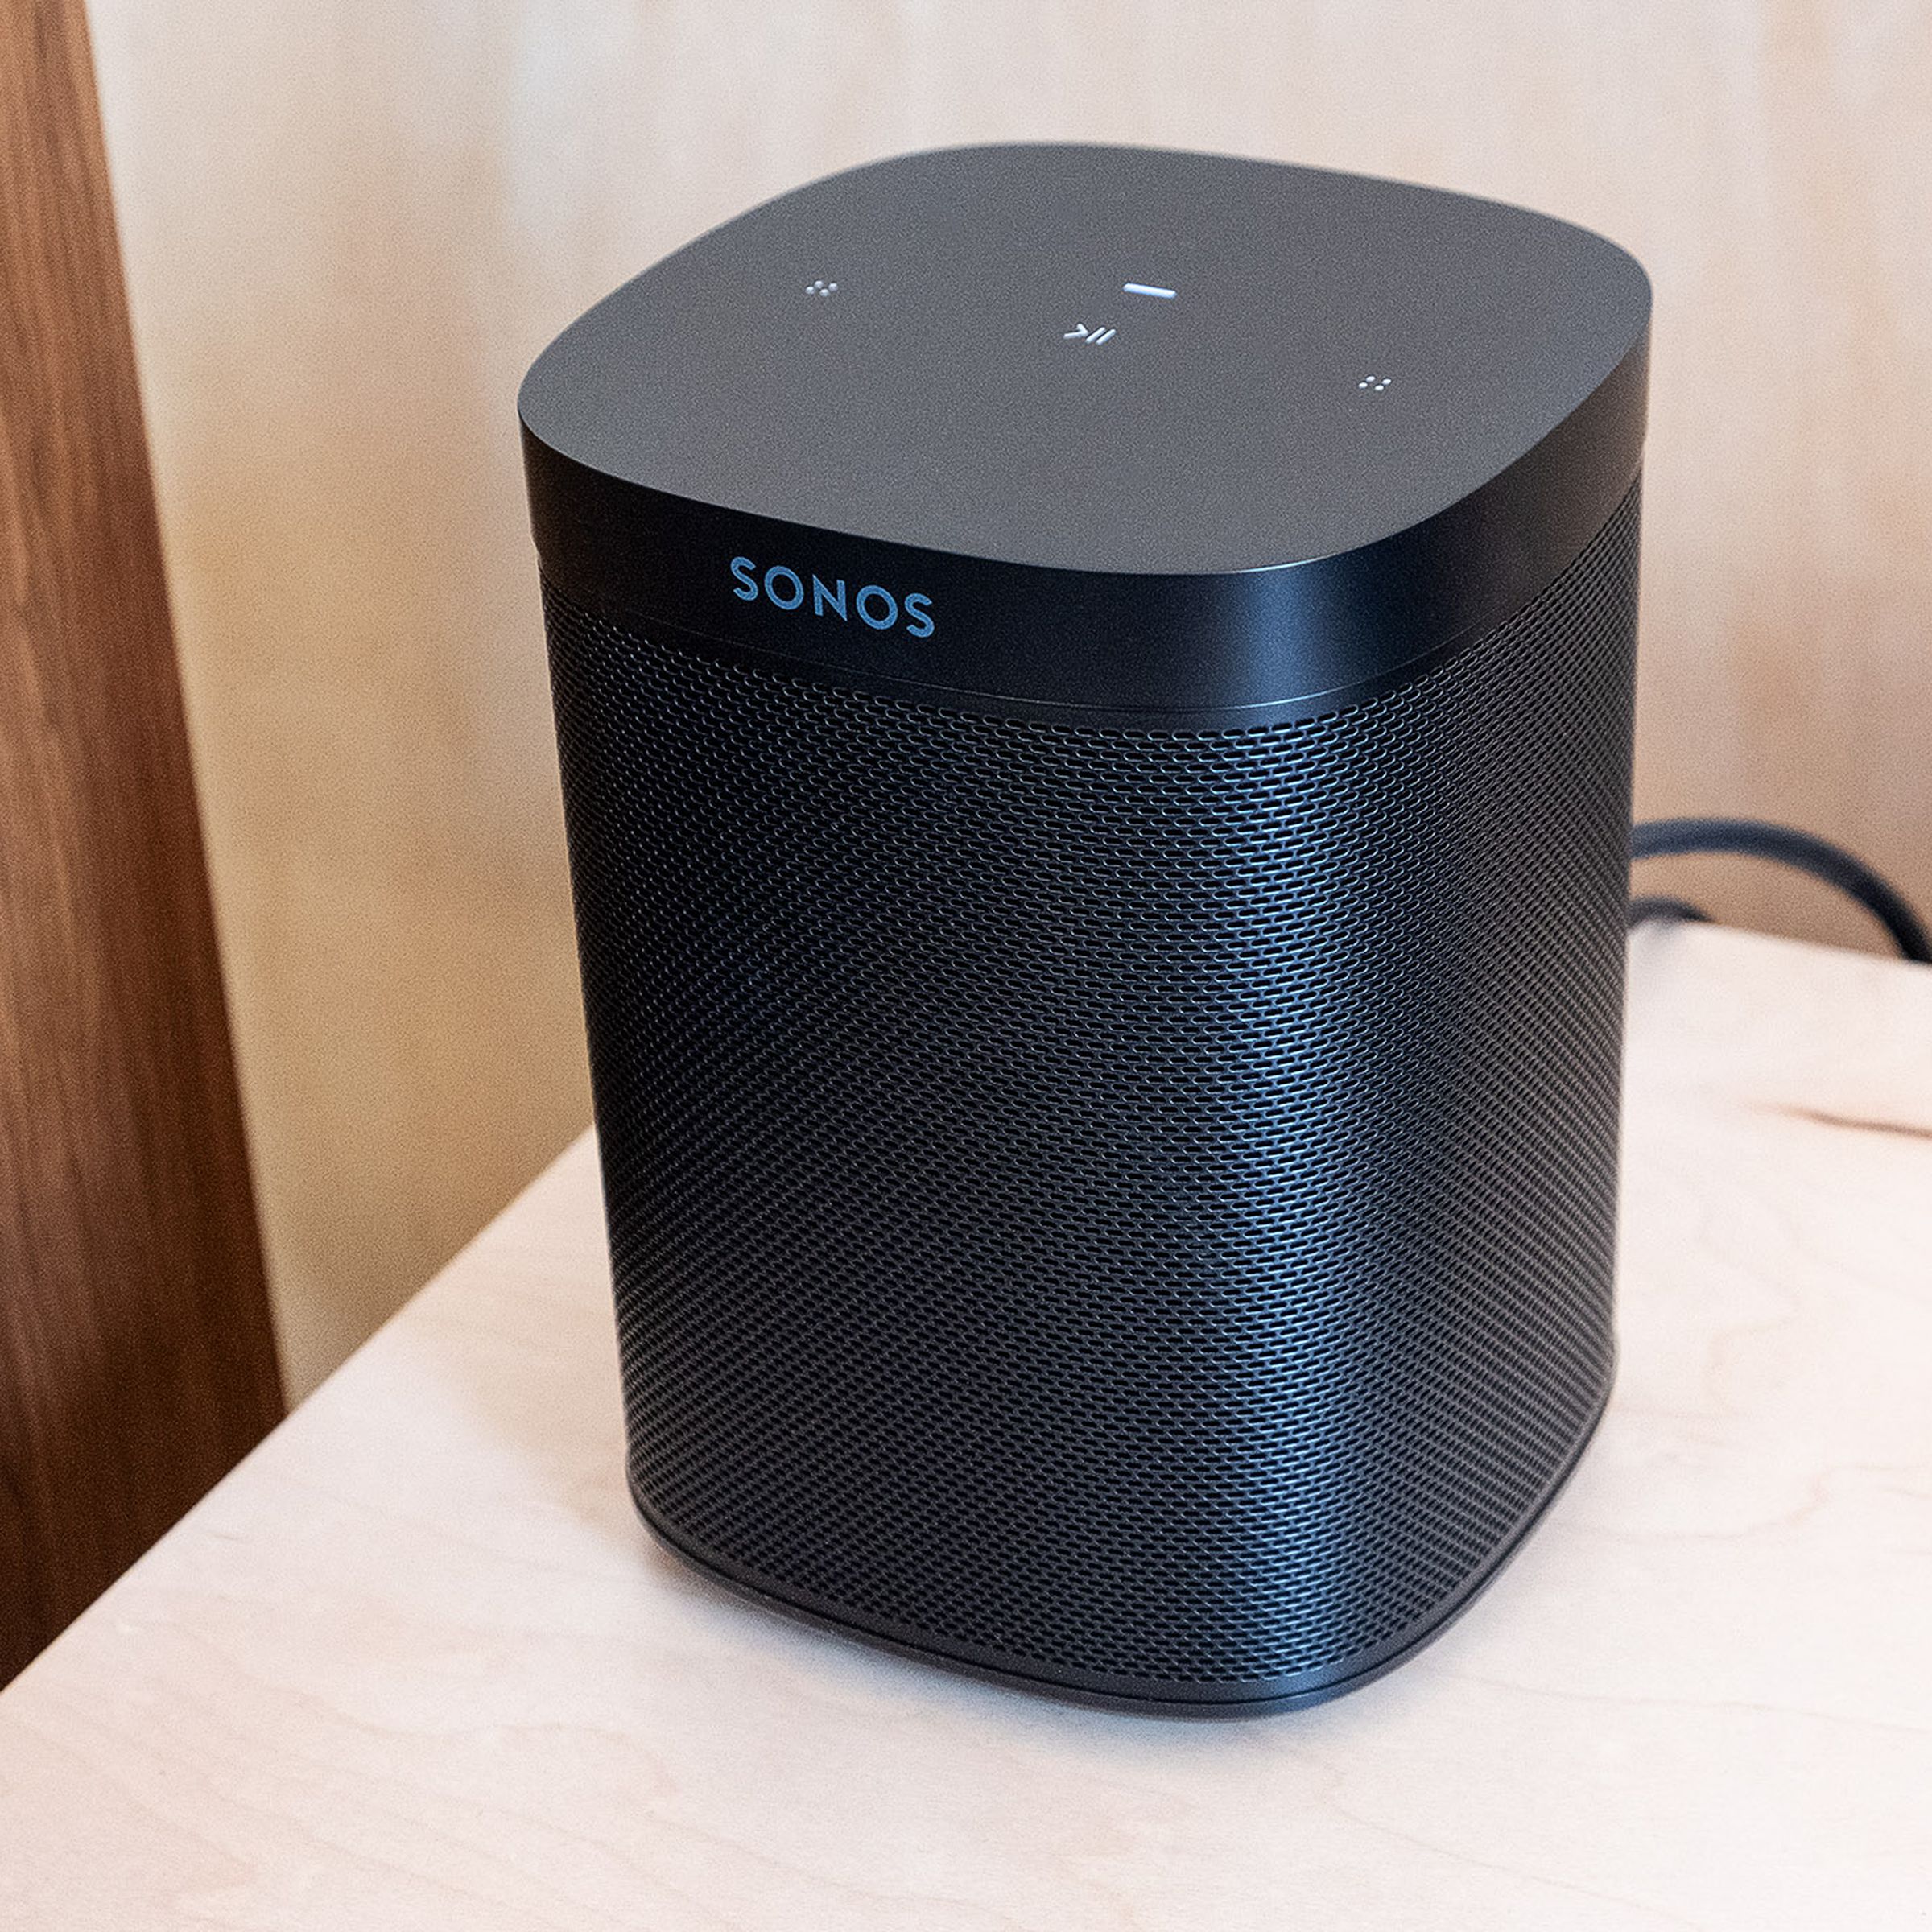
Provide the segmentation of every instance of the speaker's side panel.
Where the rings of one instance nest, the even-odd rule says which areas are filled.
[[[1357,1681],[1435,1629],[1511,1548],[1588,1435],[1609,1377],[1637,518],[1635,492],[1571,567],[1521,613],[1403,687],[1332,716],[1245,733],[1118,732],[976,716],[722,661],[700,644],[546,597],[637,1500],[670,1540],[724,1575],[811,1613],[952,1660],[1086,1693],[1195,1707],[1299,1699]]]

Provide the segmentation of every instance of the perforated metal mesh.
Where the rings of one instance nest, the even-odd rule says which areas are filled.
[[[1505,1545],[1587,1430],[1608,1377],[1637,513],[1634,495],[1564,577],[1518,617],[1403,689],[1318,721],[1208,735],[1092,729],[964,715],[708,660],[547,596],[554,675],[622,1348],[634,1487],[650,1514],[687,1548],[781,1596],[937,1650],[1065,1682],[1212,1695],[1336,1674],[1426,1625]]]

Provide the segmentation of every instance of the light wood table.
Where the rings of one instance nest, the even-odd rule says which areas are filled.
[[[1932,1925],[1932,971],[1714,930],[1650,929],[1635,940],[1620,1381],[1608,1418],[1570,1488],[1501,1581],[1438,1643],[1385,1681],[1316,1711],[1220,1725],[1096,1713],[961,1679],[803,1629],[725,1596],[658,1550],[635,1522],[621,1483],[617,1381],[592,1145],[580,1142],[0,1697],[0,1926],[38,1928],[708,1928],[1181,1929],[1880,1929]]]

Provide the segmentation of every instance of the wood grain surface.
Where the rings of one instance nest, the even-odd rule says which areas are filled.
[[[0,1682],[18,1668],[257,1441],[281,1413],[274,1349],[222,997],[100,130],[78,0],[0,0]]]
[[[821,171],[922,144],[1048,136],[1190,146],[1383,172],[1524,202],[1600,228],[1645,261],[1657,292],[1639,744],[1641,807],[1768,812],[1849,840],[1932,904],[1932,11],[1912,0],[505,0],[458,8],[414,0],[93,0],[239,1041],[293,1381],[308,1386],[588,1117],[540,636],[513,427],[515,385],[547,336],[621,280],[708,226]],[[1865,944],[1868,928],[1822,888],[1736,861],[1678,868],[1673,881],[1742,922]]]
[[[1902,1932],[1924,1926],[1932,1893],[1932,970],[1733,932],[1649,928],[1635,942],[1618,1383],[1602,1430],[1542,1525],[1468,1615],[1391,1677],[1316,1711],[1220,1724],[1090,1712],[881,1654],[731,1598],[664,1552],[638,1526],[623,1486],[617,1368],[591,1144],[581,1142],[0,1698],[0,1922],[14,1932],[99,1926],[137,1932],[638,1928],[639,1932],[1270,1932],[1303,1926],[1371,1932]]]

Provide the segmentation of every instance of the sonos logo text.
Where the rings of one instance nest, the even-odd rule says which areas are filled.
[[[908,636],[923,638],[935,634],[930,597],[916,592],[899,598],[880,584],[866,584],[848,595],[847,580],[837,577],[829,584],[815,575],[805,576],[783,565],[769,566],[761,576],[754,562],[746,556],[733,557],[729,568],[736,584],[733,594],[744,601],[757,601],[761,597],[780,610],[799,611],[809,599],[813,617],[831,615],[848,623],[852,615],[873,630],[888,631],[902,621]]]

